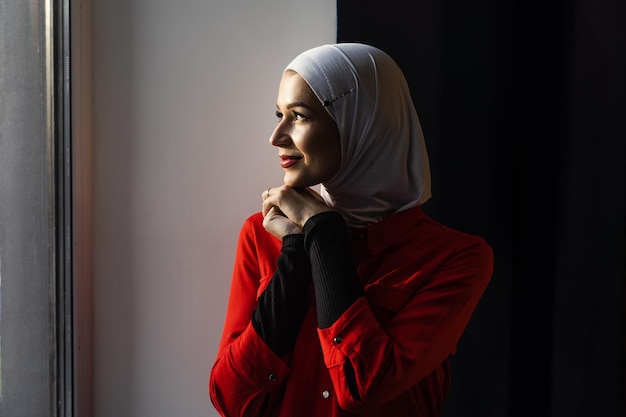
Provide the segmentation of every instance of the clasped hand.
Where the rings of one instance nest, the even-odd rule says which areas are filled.
[[[332,210],[318,193],[308,188],[297,189],[284,185],[269,189],[263,192],[262,196],[263,200],[262,213],[264,217],[263,225],[267,231],[281,240],[286,236],[292,234],[303,234],[302,228],[308,219],[319,213]]]

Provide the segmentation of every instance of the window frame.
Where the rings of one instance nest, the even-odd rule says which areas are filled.
[[[5,337],[0,339],[0,376],[3,388],[0,394],[0,414],[16,416],[38,415],[60,417],[74,416],[75,403],[74,266],[74,220],[72,118],[70,0],[31,1],[21,2],[3,1],[0,5],[5,30],[0,51],[3,59],[0,89],[3,104],[2,134],[0,138],[2,179],[0,191],[4,197],[0,209],[0,288],[4,287],[0,294],[0,331]],[[74,7],[80,8],[81,0],[76,0]]]

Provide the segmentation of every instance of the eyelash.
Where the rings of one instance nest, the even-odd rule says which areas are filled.
[[[298,112],[292,111],[292,113],[295,117],[296,120],[305,120],[308,118],[302,114]],[[275,114],[277,118],[282,119],[283,115],[284,117],[283,113],[282,113],[278,111],[277,110]]]

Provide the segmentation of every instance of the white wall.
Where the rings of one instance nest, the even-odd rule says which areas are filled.
[[[94,416],[99,417],[196,417],[217,416],[207,395],[207,380],[219,339],[225,311],[237,235],[243,219],[260,208],[261,194],[267,187],[281,184],[282,174],[275,151],[267,142],[276,120],[274,115],[277,87],[283,67],[300,51],[324,43],[334,42],[336,34],[336,1],[274,0],[93,0],[93,266]]]

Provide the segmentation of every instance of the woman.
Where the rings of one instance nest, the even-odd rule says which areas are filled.
[[[454,230],[427,217],[420,206],[431,197],[428,159],[420,124],[403,74],[393,60],[381,50],[364,44],[339,44],[316,47],[299,55],[287,66],[279,86],[276,114],[279,120],[269,142],[277,148],[285,183],[262,192],[262,211],[246,219],[239,237],[230,297],[221,343],[210,375],[209,394],[216,409],[224,416],[318,417],[323,416],[438,416],[450,383],[449,359],[492,275],[493,252],[484,239]],[[320,195],[308,187],[321,184]]]

